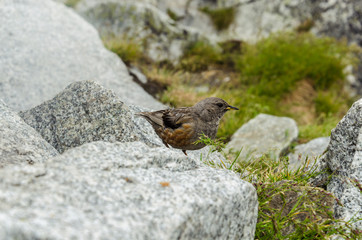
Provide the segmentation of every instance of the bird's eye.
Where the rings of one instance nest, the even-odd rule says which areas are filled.
[[[221,108],[222,106],[223,108],[223,104],[221,103],[217,103],[216,105]]]

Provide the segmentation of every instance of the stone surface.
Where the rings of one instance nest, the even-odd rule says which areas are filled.
[[[268,154],[272,158],[277,160],[280,156],[298,136],[298,129],[296,123],[293,119],[285,117],[280,117],[264,114],[260,114],[245,124],[234,133],[230,141],[227,145],[227,149],[234,151],[238,151],[242,150],[239,159],[244,161],[248,161],[254,158],[257,158],[264,154]]]
[[[128,39],[131,41],[138,42],[143,49],[143,53],[152,59],[156,61],[166,60],[172,62],[177,62],[179,58],[190,44],[199,40],[207,41],[207,38],[194,29],[178,24],[165,13],[161,11],[153,5],[147,2],[106,0],[83,0],[77,4],[75,10],[97,28],[101,36],[107,39],[109,37],[117,37],[123,39]]]
[[[329,143],[326,154],[318,162],[320,170],[328,173],[326,179],[330,178],[327,186],[327,190],[333,193],[339,200],[343,206],[336,203],[335,206],[335,217],[345,219],[343,220],[357,219],[362,217],[362,200],[361,196],[362,168],[362,99],[361,99],[354,103],[347,113],[339,123],[336,128],[332,130],[330,143]],[[362,230],[362,222],[360,221],[351,224],[357,229]],[[319,185],[324,183],[319,181]]]
[[[290,1],[278,0],[273,1],[265,0],[234,0],[230,1],[220,0],[211,1],[205,0],[197,0],[189,1],[177,0],[173,1],[163,0],[157,0],[153,1],[145,1],[152,3],[164,12],[171,11],[178,17],[178,22],[195,28],[217,37],[218,40],[227,39],[240,39],[246,41],[254,41],[275,32],[289,30],[293,30],[305,24],[306,20],[311,20],[310,30],[315,33],[321,35],[323,34],[337,38],[347,37],[348,40],[362,45],[362,40],[361,36],[362,28],[362,21],[359,16],[362,11],[362,3],[358,0],[342,0],[338,1],[334,0],[321,1],[301,0],[294,0]],[[227,30],[217,32],[212,26],[211,21],[206,19],[203,13],[199,9],[203,7],[207,7],[211,9],[219,9],[231,7],[235,8],[237,12],[234,20]]]
[[[251,184],[243,181],[233,172],[215,169],[201,165],[198,158],[184,156],[182,152],[163,148],[151,148],[141,142],[123,143],[92,142],[70,150],[59,156],[48,161],[46,165],[37,164],[26,168],[16,167],[8,167],[0,171],[0,239],[7,239],[134,239],[254,239],[254,234],[258,207],[256,191]]]
[[[48,142],[61,153],[70,148],[81,145],[87,142],[102,140],[111,142],[118,141],[134,141],[138,139],[135,133],[135,126],[132,121],[132,116],[130,111],[126,105],[111,91],[104,88],[95,82],[89,81],[71,83],[67,88],[52,99],[32,109],[19,113],[26,123],[38,131],[43,137]]]
[[[26,110],[40,104],[45,101],[52,98],[72,82],[86,80],[93,80],[114,91],[124,102],[154,109],[159,109],[165,107],[149,95],[139,86],[133,82],[123,62],[114,54],[105,49],[95,29],[72,10],[59,3],[51,1],[25,0],[20,1],[10,0],[2,0],[0,6],[0,96],[9,107],[18,110]]]
[[[56,156],[59,153],[37,133],[34,129],[29,126],[14,112],[6,106],[4,102],[0,99],[0,168],[12,164],[22,164],[26,163],[31,164],[45,162],[49,158]]]
[[[296,146],[293,153],[288,154],[289,160],[289,164],[288,166],[289,170],[296,170],[300,167],[304,165],[305,161],[308,160],[311,165],[315,162],[316,158],[319,158],[323,153],[326,149],[330,140],[329,137],[322,137],[311,140],[307,143]]]

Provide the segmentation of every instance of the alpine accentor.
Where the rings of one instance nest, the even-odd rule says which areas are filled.
[[[212,139],[215,138],[220,120],[227,111],[232,109],[239,110],[238,108],[231,106],[221,98],[211,97],[203,100],[190,107],[185,107],[173,109],[168,109],[152,112],[141,112],[136,114],[143,117],[152,125],[152,126],[157,134],[166,146],[170,145],[175,148],[180,149],[186,154],[186,150],[195,150],[203,148],[206,145],[202,143],[194,143],[201,138],[199,137],[203,134]]]

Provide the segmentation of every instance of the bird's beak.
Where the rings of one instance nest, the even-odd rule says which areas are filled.
[[[240,110],[237,108],[229,105],[226,109],[227,110]]]

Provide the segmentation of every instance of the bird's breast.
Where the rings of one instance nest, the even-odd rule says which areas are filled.
[[[196,130],[193,124],[189,123],[185,123],[180,127],[176,129],[166,128],[165,128],[160,135],[161,138],[168,144],[175,148],[187,150],[200,149],[202,146],[193,143],[198,140],[198,134],[194,131]]]

